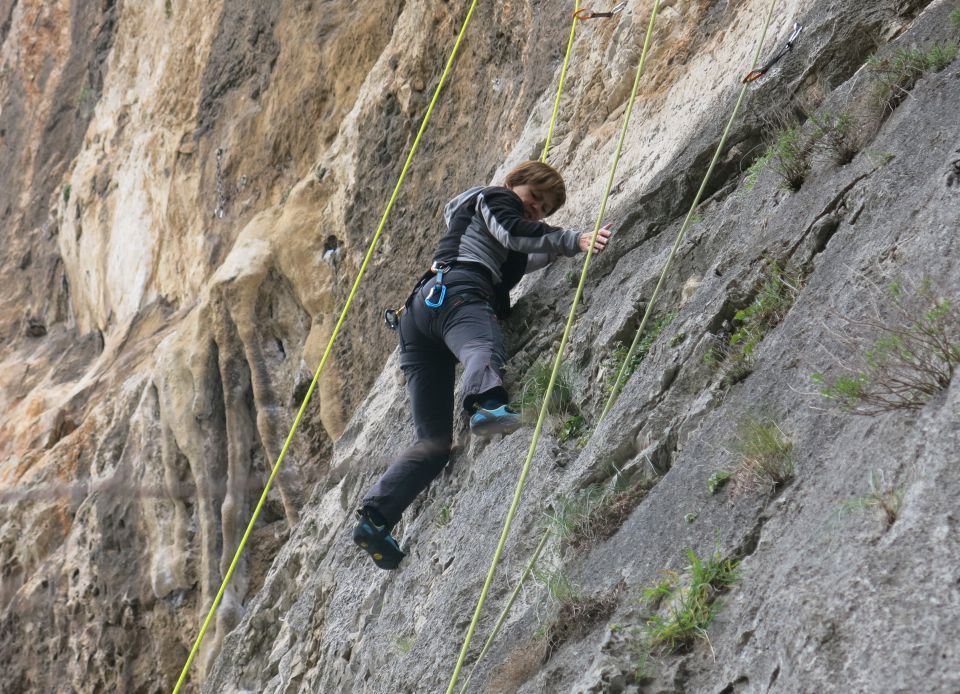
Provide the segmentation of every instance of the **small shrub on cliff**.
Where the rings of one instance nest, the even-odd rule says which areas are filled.
[[[731,385],[744,379],[752,371],[755,351],[768,332],[783,319],[798,295],[800,286],[800,277],[786,274],[777,263],[772,263],[762,277],[760,285],[751,303],[734,313],[729,338],[717,345],[705,356],[704,361],[712,367],[724,366],[723,384]]]
[[[580,415],[573,415],[565,420],[561,425],[557,435],[558,440],[563,443],[574,439],[578,439],[586,432],[587,426],[585,418]]]
[[[914,292],[905,291],[899,284],[891,284],[883,305],[876,306],[874,315],[864,319],[842,318],[846,328],[839,339],[842,346],[856,355],[852,361],[840,363],[841,374],[829,378],[820,372],[810,375],[822,396],[837,403],[843,410],[862,415],[874,415],[893,410],[918,410],[933,396],[947,388],[960,362],[960,314],[956,302],[936,295],[929,280],[924,280],[922,286]]]
[[[907,96],[922,76],[929,71],[938,72],[942,70],[956,58],[958,53],[958,43],[953,42],[944,44],[937,43],[926,52],[919,49],[902,49],[895,52],[891,57],[883,58],[872,56],[867,63],[872,72],[877,76],[876,97],[879,104],[888,112],[892,112]]]
[[[761,156],[759,157],[748,167],[746,176],[743,186],[744,191],[749,192],[756,186],[762,173],[765,171],[773,157],[774,153],[772,148],[767,148]]]
[[[651,485],[643,483],[628,483],[621,487],[619,475],[611,489],[604,489],[600,484],[595,484],[559,501],[555,512],[549,515],[549,521],[559,536],[575,549],[582,549],[607,539],[614,534],[649,491]]]
[[[671,311],[653,322],[640,339],[626,366],[622,385],[626,383],[649,352],[662,332],[668,327],[676,315],[676,311]],[[604,362],[606,373],[604,392],[604,397],[608,397],[616,384],[617,378],[623,366],[629,351],[629,346],[617,341],[610,356]]]
[[[651,647],[665,653],[675,653],[689,648],[697,639],[707,639],[706,629],[717,614],[719,607],[716,598],[723,591],[734,585],[739,578],[739,562],[731,559],[723,560],[718,550],[711,556],[700,558],[692,549],[688,549],[687,556],[690,561],[684,576],[674,572],[665,572],[664,580],[644,590],[642,594],[645,601],[653,607],[665,606],[646,620],[645,630],[647,641]]]
[[[433,522],[434,526],[438,528],[444,527],[450,523],[452,519],[452,515],[451,506],[448,504],[442,504],[438,510]]]
[[[773,109],[762,117],[766,147],[765,152],[749,167],[745,183],[745,189],[749,190],[753,188],[764,171],[772,170],[780,180],[780,187],[793,191],[799,190],[810,171],[814,142],[812,138],[804,134],[802,127],[803,122],[808,117],[805,105],[797,101],[792,101],[787,105]]]
[[[811,168],[810,156],[811,152],[811,144],[804,136],[799,126],[783,130],[771,146],[773,152],[772,163],[773,169],[781,180],[782,188],[793,191],[799,191]]]
[[[860,145],[857,139],[858,131],[848,113],[822,113],[809,116],[814,128],[811,137],[814,147],[823,152],[836,164],[841,166],[849,163],[860,149]]]
[[[585,596],[577,585],[572,583],[559,567],[541,566],[534,569],[533,576],[547,591],[550,601],[551,616],[542,623],[535,635],[545,643],[544,660],[548,659],[560,646],[572,637],[584,634],[596,623],[608,617],[617,605],[617,590],[612,591],[596,596]]]
[[[707,490],[710,495],[715,495],[724,487],[725,487],[733,476],[733,472],[726,470],[719,470],[711,475],[707,483]]]

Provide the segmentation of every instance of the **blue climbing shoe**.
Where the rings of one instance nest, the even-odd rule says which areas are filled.
[[[353,540],[359,547],[368,553],[379,568],[387,570],[392,570],[397,568],[405,553],[401,551],[397,541],[391,536],[386,527],[375,523],[363,508],[356,512],[358,523],[353,533]]]
[[[521,425],[521,418],[519,413],[505,405],[490,409],[477,406],[470,420],[470,426],[471,432],[483,437],[488,437],[498,434],[508,434],[517,430]]]

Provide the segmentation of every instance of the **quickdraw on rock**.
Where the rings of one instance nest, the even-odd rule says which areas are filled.
[[[622,2],[613,7],[609,12],[596,12],[586,9],[579,9],[574,12],[574,18],[581,21],[596,18],[612,18],[617,13],[621,12],[626,6],[627,2]]]
[[[799,23],[795,23],[791,34],[786,43],[785,47],[779,52],[766,64],[760,68],[752,70],[743,78],[742,83],[747,83],[755,81],[764,75],[791,51],[803,28]]]

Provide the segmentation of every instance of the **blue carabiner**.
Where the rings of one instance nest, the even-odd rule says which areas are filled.
[[[425,299],[426,306],[436,309],[441,307],[445,299],[446,287],[443,283],[443,277],[444,271],[442,268],[438,268],[436,282],[428,295]],[[439,295],[439,299],[434,302],[432,298],[439,287],[440,290]]]

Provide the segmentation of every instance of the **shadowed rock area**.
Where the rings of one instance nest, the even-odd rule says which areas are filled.
[[[594,259],[564,361],[564,404],[548,416],[514,529],[459,682],[478,692],[659,692],[956,691],[960,686],[958,493],[960,320],[957,225],[960,218],[960,10],[954,2],[779,2],[762,55],[776,53],[797,21],[805,27],[793,51],[752,86],[666,281],[620,396],[601,424],[598,416],[724,127],[760,34],[768,2],[664,2],[606,216],[618,228],[608,251]],[[0,646],[2,691],[171,691],[311,380],[470,3],[98,2],[0,0],[0,235]],[[486,443],[461,431],[449,468],[409,510],[396,533],[408,555],[397,572],[379,572],[349,539],[358,499],[413,433],[392,333],[382,325],[381,309],[400,302],[433,253],[445,199],[476,183],[497,182],[514,163],[540,156],[573,8],[534,1],[481,4],[347,322],[189,676],[186,692],[413,692],[446,690],[534,427]],[[580,23],[550,159],[567,181],[568,203],[550,222],[591,229],[605,183],[652,3],[633,0],[615,17]],[[582,260],[574,257],[524,279],[507,322],[510,389],[530,417],[536,378],[558,346]],[[546,528],[554,534],[491,650],[477,662],[482,643]]]

